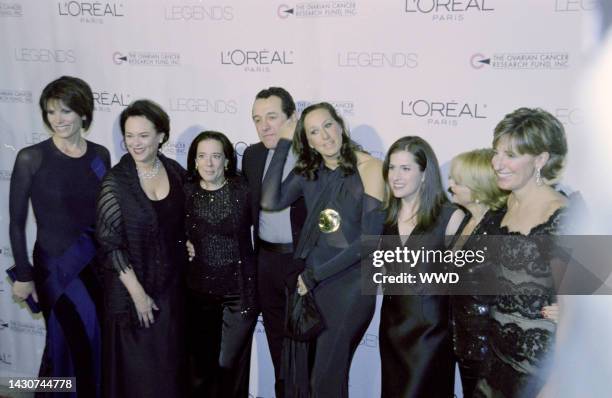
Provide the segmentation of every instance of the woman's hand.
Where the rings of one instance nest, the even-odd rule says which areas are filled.
[[[279,131],[279,137],[282,138],[292,141],[296,129],[297,123],[297,118],[295,112],[294,112],[291,117],[287,119],[287,120],[281,127]]]
[[[15,281],[12,286],[12,293],[16,301],[20,302],[25,300],[31,295],[36,303],[38,303],[38,298],[34,283],[33,281],[23,282]]]
[[[195,256],[195,248],[191,241],[187,240],[186,243],[186,247],[188,255],[188,260],[191,262]]]
[[[306,285],[303,281],[301,275],[299,275],[297,279],[297,291],[300,296],[301,296],[305,295],[308,291],[308,289]]]
[[[541,311],[543,317],[556,323],[558,324],[560,311],[559,304],[555,303],[552,304],[548,306],[544,306]]]
[[[150,325],[154,323],[154,319],[153,310],[159,310],[159,309],[151,298],[147,294],[135,275],[133,268],[131,267],[119,273],[119,278],[128,291],[134,303],[138,315],[139,323],[143,326],[148,328]]]
[[[142,294],[132,298],[137,311],[139,321],[141,325],[147,328],[154,323],[154,317],[153,310],[159,310],[152,298],[143,291]]]

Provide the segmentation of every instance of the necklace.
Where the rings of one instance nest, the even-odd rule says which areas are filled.
[[[139,178],[146,179],[151,179],[157,176],[159,172],[160,168],[160,162],[158,158],[156,157],[153,165],[151,169],[147,171],[143,171],[137,168],[137,170]]]
[[[207,185],[205,181],[201,179],[200,182],[200,187],[207,191],[215,191],[223,187],[227,183],[227,179],[224,178],[222,183],[218,184],[218,186],[216,187],[211,187]]]

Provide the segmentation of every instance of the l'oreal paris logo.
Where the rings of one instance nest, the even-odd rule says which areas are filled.
[[[89,2],[67,1],[62,2],[58,2],[58,12],[60,16],[85,17],[123,17],[123,4],[120,2]]]
[[[449,101],[451,102],[435,101],[430,101],[422,99],[415,100],[401,100],[401,114],[408,116],[439,118],[463,118],[484,119],[488,117],[483,114],[483,110],[488,105],[484,104]]]
[[[269,50],[265,49],[259,50],[249,50],[235,49],[233,50],[226,50],[221,52],[221,64],[241,66],[250,65],[289,65],[294,64],[293,56],[295,51],[291,50]]]
[[[467,12],[471,11],[476,12],[489,12],[495,10],[490,5],[491,1],[483,0],[413,0],[405,0],[405,12],[433,13],[452,13]]]

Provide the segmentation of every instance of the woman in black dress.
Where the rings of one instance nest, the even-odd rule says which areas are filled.
[[[479,287],[493,276],[493,270],[488,262],[467,264],[461,270],[461,285],[466,290],[450,297],[452,317],[453,346],[462,381],[463,397],[468,398],[473,396],[476,384],[486,371],[487,358],[490,354],[489,341],[489,313],[493,295],[478,295]],[[464,250],[481,250],[486,244],[478,243],[481,236],[487,234],[486,229],[491,224],[499,223],[500,216],[504,213],[499,210],[505,206],[507,195],[497,185],[497,180],[491,162],[494,152],[490,149],[478,149],[457,155],[452,159],[449,180],[449,191],[453,202],[466,210],[468,214],[460,228],[457,237],[461,236],[452,247]]]
[[[379,333],[382,377],[382,397],[419,398],[423,397],[440,398],[452,397],[454,386],[454,367],[449,320],[449,301],[447,296],[429,295],[392,295],[390,291],[384,290]],[[387,216],[383,234],[387,235],[382,244],[389,249],[405,246],[413,249],[446,250],[445,236],[455,234],[464,217],[464,213],[449,203],[443,191],[438,163],[435,155],[428,143],[419,137],[409,136],[398,139],[388,150],[383,166],[383,173],[386,184],[385,205]],[[423,272],[436,269],[439,264],[418,263],[413,269]],[[389,268],[388,272],[397,271]]]
[[[47,85],[40,96],[40,106],[44,123],[52,132],[52,138],[20,150],[11,176],[10,195],[10,241],[16,265],[15,270],[16,281],[13,286],[13,295],[21,301],[32,295],[42,309],[47,330],[45,348],[39,373],[40,377],[76,377],[76,393],[51,395],[90,397],[100,396],[100,351],[101,335],[97,311],[101,302],[101,289],[92,269],[95,253],[93,230],[95,219],[95,199],[105,172],[110,166],[110,157],[106,148],[84,139],[82,133],[91,126],[94,106],[92,91],[85,81],[74,77],[64,76]],[[33,255],[34,268],[28,261],[25,227],[30,199],[36,219],[37,235]]]
[[[156,104],[148,100],[140,100],[130,104],[120,115],[120,126],[128,152],[104,179],[97,203],[97,223],[96,234],[101,247],[100,253],[104,261],[104,282],[105,304],[103,389],[106,397],[183,397],[184,357],[183,348],[182,283],[186,258],[184,231],[184,201],[183,186],[185,171],[176,161],[167,158],[158,151],[161,145],[167,141],[170,129],[168,115]]]
[[[207,131],[199,134],[192,142],[188,154],[188,166],[190,182],[186,186],[186,226],[187,236],[194,246],[195,254],[188,267],[187,273],[189,320],[189,350],[193,358],[196,378],[199,382],[194,397],[244,398],[248,397],[251,343],[253,331],[257,320],[255,274],[256,267],[251,235],[250,201],[248,187],[244,178],[236,172],[236,157],[232,144],[223,133]]]
[[[294,118],[282,128],[281,137],[263,182],[262,208],[269,210],[282,209],[303,195],[308,213],[295,255],[305,259],[306,267],[298,278],[298,292],[303,295],[311,290],[326,327],[316,338],[310,374],[306,368],[284,381],[288,397],[347,397],[349,369],[353,355],[374,313],[375,297],[362,295],[360,283],[361,235],[380,235],[384,216],[380,208],[383,191],[381,162],[362,152],[350,139],[343,122],[331,104],[324,102],[307,107],[302,113],[296,131]],[[295,130],[294,145],[298,154],[297,166],[281,184],[283,167]]]
[[[568,212],[566,208],[569,199],[554,189],[553,184],[560,176],[567,150],[567,145],[563,125],[552,114],[540,109],[520,108],[507,115],[499,122],[494,131],[493,145],[495,153],[492,162],[499,188],[510,191],[505,212],[498,223],[487,230],[489,234],[504,235],[496,270],[497,281],[508,290],[505,295],[496,297],[491,310],[492,321],[490,343],[493,354],[489,370],[477,387],[477,396],[494,397],[535,397],[542,393],[547,379],[545,368],[553,349],[558,309],[554,289],[553,266],[554,252],[538,244],[534,238],[561,234]]]

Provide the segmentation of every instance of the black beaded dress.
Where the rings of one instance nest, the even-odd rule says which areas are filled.
[[[187,283],[189,294],[188,310],[189,350],[192,356],[197,383],[195,396],[229,398],[248,397],[251,341],[257,318],[255,286],[255,256],[251,241],[251,230],[250,201],[248,187],[244,179],[239,176],[228,179],[226,184],[215,190],[205,190],[197,182],[186,185],[186,229],[189,240],[193,243],[196,255],[188,266]]]
[[[450,296],[453,346],[455,357],[459,367],[464,398],[472,398],[477,383],[486,371],[490,353],[489,340],[490,318],[490,308],[494,300],[494,295],[461,294]],[[474,251],[483,249],[483,243],[478,239],[487,235],[492,225],[498,225],[505,212],[490,210],[485,214],[480,222],[464,242],[461,249]],[[478,284],[485,282],[494,275],[493,265],[486,262],[480,264],[474,263],[463,266],[461,281],[462,285],[471,284],[473,292],[478,293]],[[458,239],[469,218],[467,217],[457,233]]]
[[[552,353],[556,328],[556,323],[542,316],[542,308],[555,302],[554,281],[551,264],[555,252],[550,245],[538,245],[538,241],[530,238],[560,234],[568,212],[566,208],[559,208],[547,221],[532,228],[528,235],[523,235],[518,232],[511,232],[505,227],[499,225],[491,226],[489,234],[506,235],[499,256],[499,264],[495,267],[497,279],[510,294],[495,297],[495,301],[491,309],[491,325],[490,344],[492,353],[489,367],[484,378],[478,383],[476,397],[522,398],[536,397],[544,385],[547,377],[546,364]]]

